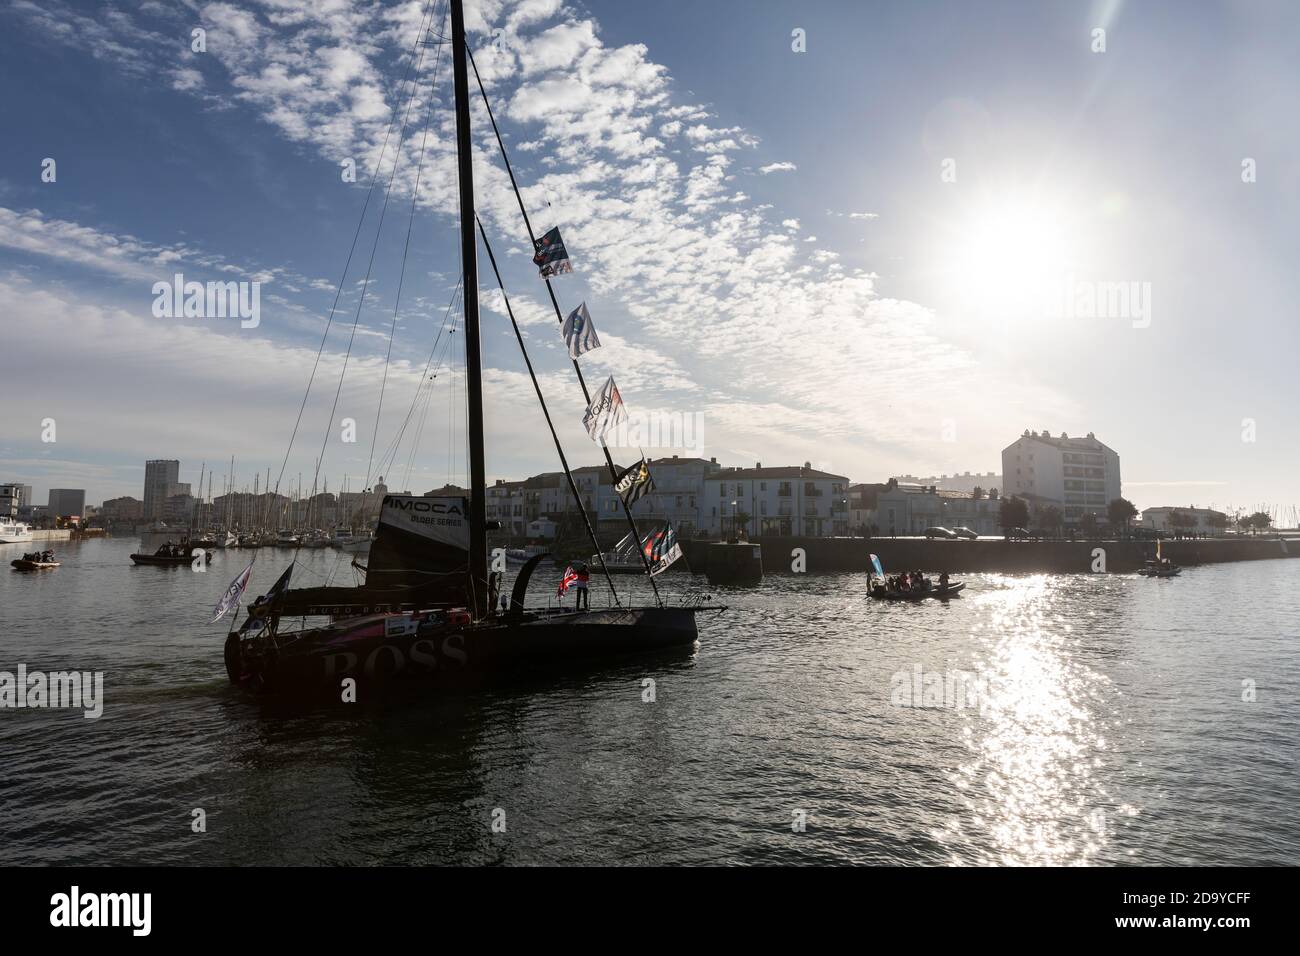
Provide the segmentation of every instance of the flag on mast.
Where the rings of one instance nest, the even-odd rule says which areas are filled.
[[[655,484],[649,470],[647,462],[643,455],[640,461],[623,471],[616,479],[614,483],[614,490],[623,500],[625,504],[629,507],[646,494],[655,489]]]
[[[253,564],[251,560],[246,568],[230,583],[222,598],[214,609],[214,616],[209,623],[215,623],[240,604],[241,599],[250,579]]]
[[[260,629],[277,620],[284,596],[289,587],[293,564],[290,564],[278,580],[266,594],[257,598],[248,611],[248,616],[240,632]]]
[[[562,326],[562,330],[570,358],[575,360],[585,353],[601,346],[585,301],[569,314]]]
[[[546,278],[557,275],[572,272],[571,264],[558,227],[555,227],[543,235],[541,239],[535,240],[535,254],[532,261],[539,267],[541,277]]]
[[[662,530],[652,536],[647,545],[647,555],[650,565],[650,575],[656,575],[667,569],[675,561],[682,556],[682,550],[677,541],[676,535],[669,521]]]
[[[875,575],[883,579],[886,577],[879,559],[876,554],[872,553],[869,556]]]
[[[620,394],[612,376],[610,376],[600,390],[591,400],[583,419],[583,424],[593,441],[601,440],[610,428],[628,419],[628,415]]]

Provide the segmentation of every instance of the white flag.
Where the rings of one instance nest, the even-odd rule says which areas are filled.
[[[580,306],[573,310],[565,320],[562,329],[569,356],[575,360],[584,353],[600,347],[601,345],[584,300]]]
[[[597,394],[592,398],[582,422],[593,441],[601,439],[611,427],[627,420],[628,416],[617,387],[611,375]]]
[[[239,605],[250,578],[253,562],[250,561],[249,565],[231,582],[221,600],[214,610],[214,617],[209,623],[216,623],[231,610]]]

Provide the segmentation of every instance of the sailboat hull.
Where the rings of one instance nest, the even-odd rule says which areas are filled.
[[[428,615],[378,615],[319,628],[242,641],[236,633],[228,635],[225,654],[227,671],[233,683],[276,696],[324,693],[341,694],[347,677],[356,681],[357,688],[409,684],[449,688],[474,688],[519,673],[542,672],[563,664],[694,645],[698,638],[695,607],[643,607],[598,609],[590,611],[559,610],[530,612],[496,618],[479,624],[450,625]]]

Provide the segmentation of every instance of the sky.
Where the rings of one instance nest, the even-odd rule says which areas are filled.
[[[466,0],[470,41],[537,231],[561,227],[575,271],[554,281],[562,310],[586,301],[603,345],[580,360],[592,390],[613,374],[636,424],[691,423],[656,446],[634,434],[614,454],[701,454],[729,465],[804,463],[866,482],[903,474],[1001,471],[1000,452],[1026,429],[1096,435],[1120,454],[1124,494],[1139,506],[1283,507],[1299,504],[1295,423],[1300,182],[1300,70],[1293,52],[1300,10],[1289,2],[857,2]],[[0,386],[0,480],[87,489],[89,502],[142,491],[145,459],[180,458],[183,482],[211,472],[214,490],[254,481],[358,490],[377,479],[418,492],[465,479],[464,386],[455,294],[459,271],[450,64],[446,44],[416,42],[426,21],[444,31],[444,0],[252,0],[248,2],[1,0],[0,327],[5,344]],[[473,102],[476,199],[571,464],[600,460],[581,424],[584,404],[480,102]],[[489,479],[522,477],[559,466],[485,257],[480,254]],[[184,280],[260,283],[257,327],[233,318],[155,316],[155,284]]]

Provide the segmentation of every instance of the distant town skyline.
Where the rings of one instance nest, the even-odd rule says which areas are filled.
[[[699,416],[698,452],[728,464],[805,462],[870,483],[893,475],[999,471],[1001,449],[1025,428],[1099,434],[1123,459],[1124,495],[1141,507],[1181,504],[1246,509],[1297,504],[1293,410],[1300,388],[1284,361],[1300,344],[1294,313],[1299,130],[1288,119],[1300,88],[1289,43],[1295,18],[1283,5],[1239,4],[1192,9],[1174,2],[1037,5],[1004,2],[942,7],[943,30],[924,6],[827,3],[796,9],[726,0],[708,4],[483,0],[469,7],[471,42],[537,226],[563,228],[575,272],[556,281],[564,310],[587,302],[603,346],[581,359],[591,380],[614,374],[633,415]],[[407,106],[403,76],[423,5],[290,2],[275,5],[145,3],[125,10],[51,0],[10,9],[0,79],[16,90],[0,151],[0,302],[9,356],[0,439],[0,474],[37,488],[85,488],[89,502],[142,493],[144,461],[164,454],[182,460],[181,480],[196,484],[200,461],[223,474],[233,453],[240,485],[281,466],[385,131]],[[415,407],[457,273],[446,73],[422,67],[437,100],[405,274],[403,241],[421,141],[408,135],[363,308],[356,310],[378,202],[372,204],[285,474],[310,486],[318,455],[332,490],[385,475],[416,490],[465,480],[456,350],[439,353],[431,402]],[[600,460],[581,427],[583,405],[484,123],[476,113],[479,205],[569,457],[579,464]],[[482,283],[489,475],[520,477],[558,467],[486,263]],[[260,321],[159,316],[154,285],[177,278],[260,284]],[[336,415],[329,414],[355,316],[359,320]],[[410,411],[426,409],[397,451],[384,457]],[[1249,57],[1231,53],[1249,35]]]

